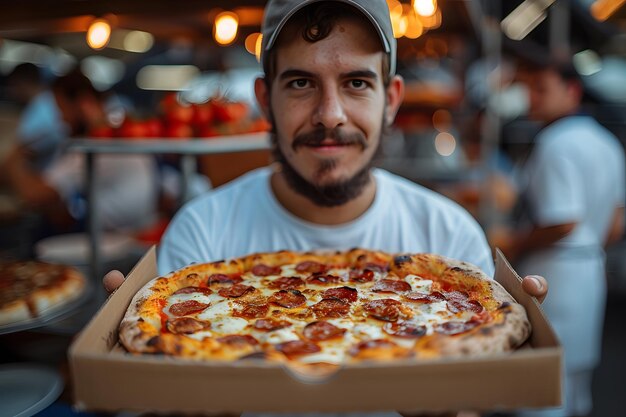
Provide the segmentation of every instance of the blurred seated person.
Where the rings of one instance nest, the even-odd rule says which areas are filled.
[[[102,96],[79,70],[75,70],[55,80],[50,88],[38,93],[24,110],[16,134],[16,144],[0,164],[3,179],[19,199],[24,207],[40,214],[45,222],[40,237],[52,234],[82,230],[85,211],[84,201],[86,172],[84,155],[65,151],[68,138],[72,136],[84,136],[91,128],[105,123],[105,114]],[[144,226],[155,218],[157,199],[157,178],[153,158],[146,155],[97,155],[95,173],[97,194],[96,209],[105,229],[134,229]]]

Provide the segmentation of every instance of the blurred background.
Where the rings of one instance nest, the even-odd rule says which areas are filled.
[[[253,80],[262,73],[258,62],[263,0],[108,0],[24,0],[0,2],[0,203],[0,260],[36,259],[75,265],[91,278],[90,301],[70,308],[56,320],[25,327],[0,327],[0,363],[43,363],[58,371],[64,388],[39,415],[76,415],[70,409],[70,387],[64,359],[67,346],[107,296],[100,287],[101,273],[115,267],[127,273],[149,246],[157,242],[169,220],[184,201],[271,162],[265,133],[270,127],[258,112],[253,94]],[[517,58],[541,50],[553,56],[571,56],[585,87],[584,108],[624,143],[626,139],[626,0],[412,0],[388,0],[398,47],[398,71],[406,80],[406,95],[390,137],[385,139],[375,164],[445,194],[467,208],[487,231],[514,221],[518,169],[532,149],[539,126],[528,119],[528,91],[517,79]],[[621,352],[626,340],[621,319],[626,313],[626,243],[622,240],[607,249],[609,298],[606,314],[602,363],[594,377],[595,416],[624,416],[621,380],[626,368]],[[43,160],[38,168],[39,178],[13,177],[4,167],[13,160],[12,149],[16,143],[35,144],[44,156],[62,158],[62,165]],[[72,115],[76,121],[68,132],[54,121],[59,112]],[[46,104],[45,94],[65,94],[66,104],[56,107]],[[82,97],[86,90],[104,106],[96,111]],[[47,194],[59,195],[63,205],[58,212]],[[57,138],[44,144],[44,135]]]

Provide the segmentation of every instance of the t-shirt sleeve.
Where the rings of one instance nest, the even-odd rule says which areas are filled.
[[[584,182],[578,177],[580,173],[571,159],[565,156],[553,154],[549,157],[544,156],[538,160],[530,177],[529,194],[533,215],[533,219],[538,226],[549,226],[579,221],[584,211],[583,193],[580,188]]]
[[[196,211],[187,207],[180,210],[169,225],[159,245],[157,260],[158,270],[160,274],[165,274],[193,263],[207,262],[213,259],[212,252],[208,235],[207,225]]]

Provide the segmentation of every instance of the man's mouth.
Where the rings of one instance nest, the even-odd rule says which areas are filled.
[[[353,145],[356,143],[352,143],[340,142],[335,140],[329,139],[324,139],[326,140],[307,143],[304,145],[308,147],[319,148],[327,148],[344,147]]]
[[[346,133],[338,128],[329,130],[322,128],[318,128],[311,132],[297,136],[292,144],[292,148],[295,150],[301,146],[318,150],[337,150],[349,146],[358,146],[362,149],[367,148],[367,142],[365,137],[360,133]]]

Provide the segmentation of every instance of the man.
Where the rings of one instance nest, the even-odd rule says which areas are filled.
[[[531,223],[530,227],[508,234],[510,241],[498,243],[510,260],[519,260],[516,267],[521,274],[532,270],[548,278],[552,295],[544,304],[544,308],[564,346],[566,371],[564,409],[542,412],[542,415],[574,416],[587,415],[592,409],[591,392],[592,369],[599,363],[601,336],[606,295],[604,246],[621,238],[624,229],[625,177],[623,149],[617,138],[581,110],[583,86],[573,66],[568,62],[561,62],[548,59],[538,59],[527,62],[524,74],[529,88],[530,106],[529,117],[541,123],[544,127],[536,137],[534,148],[524,169],[525,181],[522,190],[526,214]]]
[[[317,1],[277,0],[268,2],[263,25],[262,63],[266,77],[256,80],[255,91],[259,104],[273,126],[272,139],[276,165],[250,173],[188,204],[175,217],[161,243],[158,256],[158,269],[163,273],[193,262],[235,257],[253,252],[326,248],[345,249],[356,246],[393,252],[434,252],[474,263],[490,274],[494,273],[491,252],[481,229],[469,214],[442,196],[389,173],[371,167],[372,159],[401,103],[404,87],[401,77],[395,75],[396,44],[392,32],[386,0]],[[529,276],[524,284],[532,294],[543,296],[547,289],[542,278]],[[105,285],[110,291],[118,286],[124,277],[114,271],[105,277]]]

